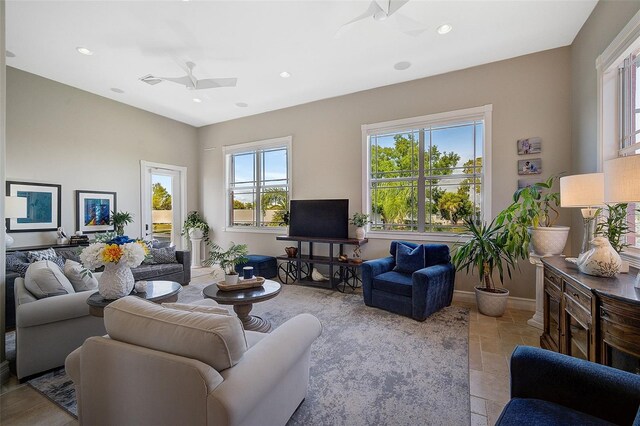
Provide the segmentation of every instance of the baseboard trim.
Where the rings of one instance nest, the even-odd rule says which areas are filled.
[[[509,296],[507,303],[507,308],[512,309],[531,311],[535,311],[536,305],[535,299],[531,299],[516,297]],[[475,293],[473,292],[457,290],[454,290],[453,300],[461,302],[476,304],[476,300]]]

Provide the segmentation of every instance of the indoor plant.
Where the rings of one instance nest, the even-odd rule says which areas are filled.
[[[560,202],[560,193],[551,191],[557,176],[552,176],[543,182],[538,182],[526,187],[518,189],[513,196],[513,203],[496,216],[496,223],[500,226],[504,225],[507,232],[507,249],[518,258],[526,259],[529,253],[530,245],[533,252],[539,255],[560,255],[564,249],[568,237],[569,227],[553,225],[559,216],[558,209]]]
[[[628,217],[628,203],[619,203],[619,204],[607,205],[607,216],[596,224],[595,236],[603,236],[607,238],[615,251],[619,254],[630,245],[626,243],[624,236],[630,232]],[[629,268],[629,263],[623,260],[620,272],[628,272]]]
[[[209,244],[209,226],[208,224],[198,211],[190,211],[187,215],[187,217],[183,225],[183,228],[181,234],[183,236],[187,236],[191,239],[204,239],[205,244]]]
[[[94,243],[85,248],[79,256],[86,273],[91,274],[90,270],[105,266],[104,270],[98,279],[98,292],[106,299],[115,299],[123,297],[131,293],[134,285],[134,279],[131,269],[140,265],[148,254],[148,249],[143,240],[131,240],[126,236],[119,236],[109,241]]]
[[[117,236],[124,236],[124,227],[129,224],[133,222],[133,216],[131,213],[123,211],[118,212],[112,211],[111,213],[110,224],[114,225]]]
[[[208,266],[218,263],[225,273],[225,282],[228,284],[236,284],[240,275],[235,270],[235,265],[246,263],[248,260],[247,256],[248,252],[248,248],[246,244],[236,244],[232,241],[229,247],[226,251],[216,244],[213,244],[209,253],[209,258],[204,263]]]
[[[467,241],[456,247],[452,260],[457,270],[465,269],[467,273],[477,269],[480,280],[480,285],[476,286],[475,290],[478,309],[482,314],[490,316],[500,316],[505,312],[509,290],[502,288],[496,288],[493,281],[493,273],[496,268],[499,274],[500,281],[503,285],[505,268],[511,278],[511,270],[516,267],[518,257],[515,252],[509,249],[508,240],[508,231],[504,224],[498,224],[495,218],[488,226],[486,223],[478,224],[469,219],[465,219],[464,230],[464,236],[468,237]]]
[[[366,235],[365,227],[369,222],[369,215],[361,212],[355,212],[349,221],[350,224],[356,226],[356,238],[360,240],[364,239]]]

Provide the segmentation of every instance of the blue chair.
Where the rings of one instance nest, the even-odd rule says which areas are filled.
[[[533,425],[607,425],[611,424],[640,426],[640,376],[606,366],[590,362],[542,349],[518,345],[511,356],[511,399],[504,408],[496,424],[503,426],[516,425],[520,426]]]
[[[383,258],[364,262],[362,266],[362,282],[365,305],[379,308],[415,319],[422,322],[433,313],[451,304],[453,295],[455,276],[455,269],[450,260],[449,247],[443,244],[418,244],[401,241],[392,241],[390,248],[390,256]]]

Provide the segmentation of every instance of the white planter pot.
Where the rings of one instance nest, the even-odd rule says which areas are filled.
[[[591,249],[579,256],[577,263],[580,271],[586,274],[603,277],[612,277],[620,271],[622,261],[619,254],[613,248],[607,238],[603,237],[596,237],[591,242]]]
[[[541,227],[529,228],[529,232],[531,236],[531,248],[535,254],[542,256],[557,255],[562,254],[567,241],[570,228],[566,226],[554,226],[552,227]]]
[[[364,227],[357,227],[355,232],[356,238],[357,239],[361,240],[365,238],[366,236],[366,232]]]
[[[225,284],[229,285],[233,285],[237,284],[239,278],[239,274],[232,274],[234,275],[229,274],[225,274]]]
[[[135,281],[131,269],[124,263],[107,263],[103,272],[98,279],[98,291],[105,299],[112,300],[124,297],[130,294],[134,287]]]
[[[200,229],[192,228],[194,229],[190,229],[188,233],[191,240],[198,239],[196,240],[200,240],[203,238],[204,234],[202,230]]]
[[[475,287],[476,300],[479,312],[485,315],[493,317],[499,317],[503,315],[505,311],[509,294],[509,291],[505,289],[496,289],[497,293],[481,290],[485,287]]]

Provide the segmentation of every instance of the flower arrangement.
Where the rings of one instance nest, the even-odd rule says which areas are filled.
[[[146,243],[142,240],[135,240],[131,239],[126,236],[119,236],[108,241],[94,243],[85,248],[80,255],[81,262],[87,270],[92,270],[102,266],[106,266],[109,263],[119,263],[124,262],[128,268],[134,268],[140,265],[148,255],[149,251]]]

